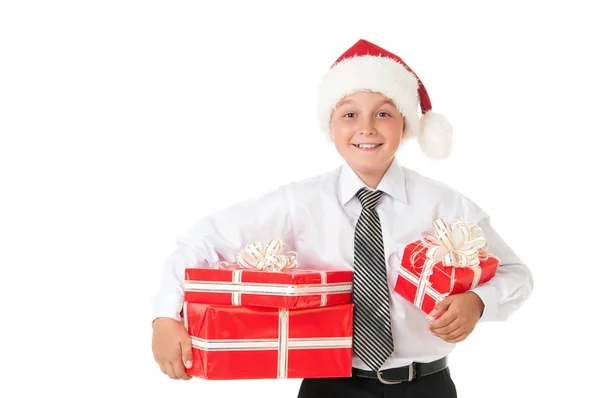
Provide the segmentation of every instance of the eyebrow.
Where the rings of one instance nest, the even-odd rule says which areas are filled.
[[[386,99],[377,104],[379,105],[377,106],[383,106],[381,105],[387,104],[391,106],[395,107],[395,104],[390,99]],[[338,107],[349,104],[355,104],[355,101],[348,99],[339,102]]]

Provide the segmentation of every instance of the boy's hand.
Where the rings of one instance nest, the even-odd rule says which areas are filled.
[[[484,308],[484,304],[478,295],[473,292],[466,292],[464,293],[448,296],[436,305],[430,315],[434,317],[442,313],[443,315],[429,322],[428,327],[433,335],[437,336],[450,343],[456,343],[462,341],[473,331],[483,312]]]
[[[185,368],[190,368],[192,365],[191,340],[189,335],[182,322],[169,318],[156,318],[152,325],[153,329],[152,348],[155,359],[163,373],[168,375],[171,379],[182,380],[190,380],[192,377],[186,374]]]

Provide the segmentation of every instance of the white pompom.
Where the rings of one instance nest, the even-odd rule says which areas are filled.
[[[441,114],[429,112],[421,117],[419,124],[419,130],[418,140],[421,151],[427,156],[433,159],[441,159],[449,157],[452,151],[453,139],[453,129],[446,117]]]

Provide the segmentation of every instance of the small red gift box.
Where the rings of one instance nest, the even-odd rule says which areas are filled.
[[[295,255],[283,254],[283,242],[279,240],[272,240],[264,247],[255,243],[247,245],[244,251],[237,253],[237,263],[221,262],[220,268],[189,268],[185,270],[184,293],[184,301],[196,303],[251,306],[292,309],[312,308],[351,303],[352,277],[352,270],[328,270],[296,269]]]
[[[352,338],[353,304],[347,304],[321,308],[297,310],[227,306],[184,302],[184,322],[192,340],[193,367],[186,370],[187,374],[196,377],[215,380],[344,377],[350,377],[352,373]]]
[[[488,252],[487,243],[480,228],[475,224],[459,220],[448,226],[442,219],[436,219],[434,223],[434,232],[424,232],[421,240],[411,243],[405,247],[402,254],[398,253],[401,262],[398,270],[399,274],[395,286],[396,292],[419,308],[428,316],[437,303],[447,296],[465,292],[488,281],[494,277],[500,260]]]
[[[188,268],[185,272],[184,293],[184,301],[209,304],[256,306],[275,308],[296,309],[312,308],[351,303],[352,271],[320,270],[299,270],[265,271],[249,269]]]

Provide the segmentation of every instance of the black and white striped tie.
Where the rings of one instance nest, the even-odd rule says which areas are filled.
[[[373,191],[363,188],[357,192],[357,196],[363,207],[355,231],[354,258],[353,293],[354,315],[353,340],[353,349],[357,356],[374,371],[378,371],[394,350],[391,326],[389,295],[386,266],[380,220],[375,208],[382,195],[382,191]]]

